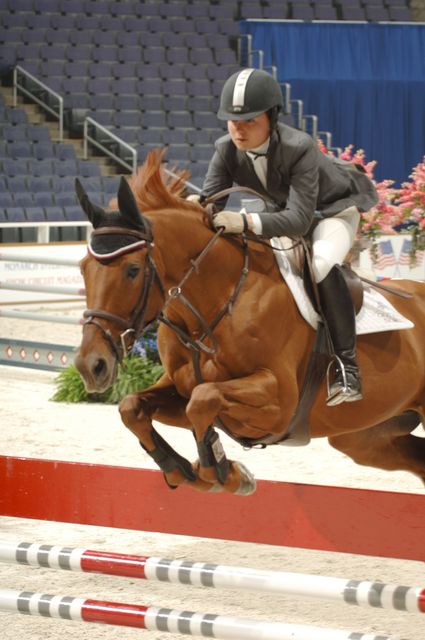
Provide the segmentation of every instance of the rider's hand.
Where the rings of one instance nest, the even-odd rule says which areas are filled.
[[[212,222],[215,229],[223,228],[224,233],[241,233],[248,230],[248,222],[246,214],[242,214],[238,212],[232,211],[228,211],[224,210],[215,215]]]
[[[200,202],[200,198],[201,198],[200,194],[191,194],[186,197],[187,202],[188,201],[198,203]]]

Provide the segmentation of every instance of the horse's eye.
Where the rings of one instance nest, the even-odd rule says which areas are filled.
[[[126,274],[128,278],[134,279],[136,278],[140,271],[140,269],[139,265],[135,264],[131,264],[127,267]]]

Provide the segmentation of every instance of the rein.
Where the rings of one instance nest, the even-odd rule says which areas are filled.
[[[182,343],[193,351],[202,351],[209,354],[215,353],[218,347],[216,338],[213,333],[214,330],[224,316],[232,313],[232,309],[238,297],[249,271],[248,264],[248,246],[246,240],[243,241],[244,257],[244,261],[239,280],[233,292],[228,300],[218,313],[212,322],[208,325],[205,320],[197,310],[190,302],[182,292],[183,286],[188,279],[194,272],[198,273],[198,269],[200,264],[222,233],[222,229],[219,229],[209,241],[202,251],[195,260],[191,260],[191,266],[179,284],[171,288],[168,292],[169,297],[166,301],[163,310],[173,301],[180,300],[189,311],[195,316],[204,331],[199,339],[194,339],[186,332],[166,317],[163,312],[159,315],[158,320],[172,329],[177,335]],[[213,347],[207,346],[204,341],[208,337]]]

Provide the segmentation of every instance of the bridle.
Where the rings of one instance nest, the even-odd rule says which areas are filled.
[[[157,320],[166,325],[174,331],[181,343],[199,356],[201,351],[210,354],[216,353],[218,345],[213,332],[223,317],[231,312],[248,274],[248,245],[246,239],[242,237],[242,244],[244,252],[243,264],[238,282],[228,300],[209,324],[202,315],[183,293],[184,285],[193,273],[198,273],[200,264],[209,252],[222,233],[221,229],[216,231],[196,259],[190,261],[190,266],[180,282],[167,291],[163,283],[152,253],[154,244],[152,235],[137,230],[111,226],[97,229],[92,232],[92,237],[108,234],[134,236],[137,240],[112,254],[100,255],[89,249],[89,253],[99,262],[108,263],[116,257],[145,247],[147,252],[145,262],[143,287],[140,298],[131,313],[129,320],[118,315],[102,309],[86,309],[82,315],[85,319],[83,326],[92,325],[96,326],[110,346],[120,363],[125,355],[127,355],[140,335]],[[168,306],[178,299],[195,318],[202,330],[202,335],[195,339],[180,326],[168,318],[165,312]],[[148,303],[155,283],[159,288],[164,300],[162,308],[154,317],[145,322]],[[121,331],[118,341],[114,340],[111,330],[102,324],[103,319],[117,326]],[[207,338],[211,346],[204,343]]]
[[[164,287],[152,254],[152,249],[154,245],[152,235],[137,230],[111,226],[97,229],[92,232],[91,238],[102,235],[127,235],[134,236],[137,240],[132,244],[125,246],[113,254],[107,254],[103,256],[95,253],[89,249],[89,253],[100,262],[109,262],[119,255],[123,255],[145,247],[147,251],[144,272],[143,288],[140,298],[132,311],[128,320],[116,314],[100,309],[86,309],[82,315],[85,319],[83,326],[91,324],[97,327],[111,347],[119,362],[128,354],[137,339],[145,328],[145,319],[148,302],[153,287],[156,281],[165,300],[166,296]],[[105,320],[114,324],[122,331],[119,336],[119,342],[115,341],[110,329],[104,327],[100,320]],[[148,324],[152,324],[157,318],[153,317]]]

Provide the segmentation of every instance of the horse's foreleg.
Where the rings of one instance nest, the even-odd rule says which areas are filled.
[[[181,397],[167,377],[163,376],[156,384],[142,392],[129,394],[120,402],[119,409],[122,421],[138,439],[142,447],[153,459],[164,473],[165,478],[168,484],[173,487],[188,481],[193,481],[197,478],[191,463],[175,451],[170,446],[154,428],[152,424],[152,416],[162,412],[175,426],[190,427],[185,412],[187,400]]]
[[[255,490],[255,481],[252,475],[242,464],[228,460],[221,444],[218,434],[212,426],[218,417],[223,420],[235,436],[258,437],[273,430],[280,418],[280,410],[277,400],[277,383],[273,373],[263,370],[246,377],[223,382],[203,383],[194,389],[185,411],[193,426],[199,454],[198,477],[216,486],[216,490],[222,490],[246,496]],[[257,424],[261,424],[261,431],[259,431]]]
[[[405,471],[410,472],[418,476],[425,482],[425,439],[411,434],[421,421],[419,414],[414,411],[409,411],[399,416],[397,416],[375,426],[367,429],[337,436],[330,437],[329,442],[333,447],[349,456],[358,464],[377,468],[389,471]]]
[[[163,376],[156,384],[142,392],[129,394],[120,402],[119,409],[122,420],[125,425],[138,439],[143,448],[164,473],[164,477],[168,485],[173,488],[188,482],[195,488],[202,491],[211,491],[211,484],[197,477],[197,471],[188,460],[175,451],[154,428],[152,422],[153,417],[162,422],[185,428],[192,428],[185,413],[187,400],[179,395],[175,387],[167,377]]]

